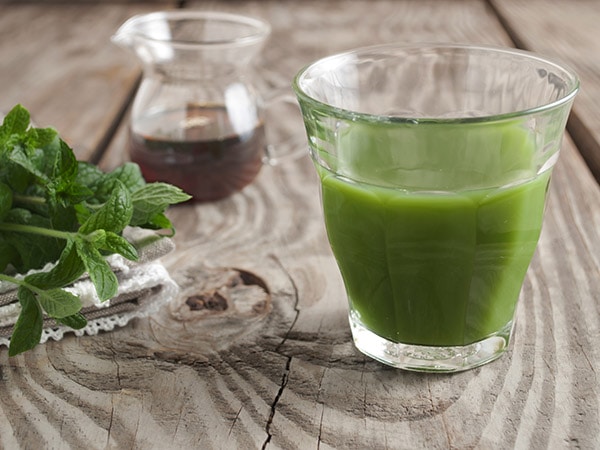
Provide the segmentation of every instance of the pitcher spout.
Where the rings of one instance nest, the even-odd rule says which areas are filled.
[[[118,29],[111,37],[111,42],[120,47],[129,50],[133,51],[133,37],[135,33],[137,24],[140,20],[141,16],[137,15],[132,17],[122,24]]]
[[[261,20],[249,17],[217,12],[187,11],[161,11],[134,16],[126,21],[111,38],[113,43],[134,53],[147,66],[167,66],[170,71],[174,65],[180,65],[201,67],[236,66],[241,67],[248,63],[258,54],[271,31],[270,24]]]

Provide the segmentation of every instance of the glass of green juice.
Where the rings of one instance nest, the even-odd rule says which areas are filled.
[[[556,162],[570,109],[579,87],[578,76],[567,66],[532,53],[505,48],[439,44],[391,44],[359,49],[321,59],[302,69],[292,82],[303,114],[311,154],[321,182],[321,198],[328,238],[343,279],[349,303],[349,319],[355,345],[362,353],[391,366],[415,371],[452,372],[474,368],[497,358],[509,347],[518,297],[539,237],[552,169]]]

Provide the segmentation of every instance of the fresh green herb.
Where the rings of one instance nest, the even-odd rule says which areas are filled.
[[[18,300],[22,308],[10,340],[9,355],[12,356],[33,348],[39,343],[42,331],[44,313],[58,322],[76,329],[83,328],[88,323],[80,311],[82,306],[79,298],[63,289],[87,272],[101,301],[112,298],[117,293],[118,281],[104,257],[117,253],[130,260],[138,259],[136,248],[122,236],[122,231],[128,226],[167,230],[172,236],[174,228],[164,211],[171,205],[189,200],[190,196],[174,186],[163,183],[146,183],[137,165],[129,162],[109,173],[104,173],[97,166],[77,160],[71,148],[62,140],[54,129],[31,127],[29,111],[17,104],[8,114],[0,127],[0,280],[18,285]],[[32,269],[39,270],[22,278],[15,277],[15,272],[26,273]],[[48,263],[55,263],[44,270]]]

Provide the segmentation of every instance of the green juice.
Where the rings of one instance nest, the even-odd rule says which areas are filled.
[[[343,277],[353,314],[370,331],[393,342],[431,346],[463,346],[479,341],[510,325],[523,280],[539,238],[550,171],[538,174],[535,147],[529,132],[513,124],[479,127],[466,124],[456,127],[438,125],[388,129],[371,125],[353,128],[339,136],[337,157],[312,148],[317,161],[327,159],[328,170],[321,164],[317,164],[322,183],[322,200],[328,236]]]

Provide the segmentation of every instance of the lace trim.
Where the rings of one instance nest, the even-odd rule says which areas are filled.
[[[145,317],[156,312],[176,295],[179,290],[178,285],[172,280],[167,271],[161,263],[151,263],[133,268],[129,274],[130,278],[120,285],[120,294],[127,296],[128,292],[140,292],[140,296],[133,299],[135,303],[134,310],[116,313],[99,317],[88,319],[88,324],[83,329],[75,330],[61,325],[45,326],[39,343],[44,343],[51,339],[57,341],[62,339],[66,333],[73,333],[78,336],[89,335],[96,335],[101,331],[110,331],[118,327],[122,327],[135,318]],[[9,337],[0,337],[0,345],[9,346],[10,342]],[[12,304],[4,307],[9,306],[17,311],[11,311],[16,317],[20,308],[19,304]],[[101,312],[103,308],[98,308],[94,313]],[[116,304],[117,307],[126,303]]]

